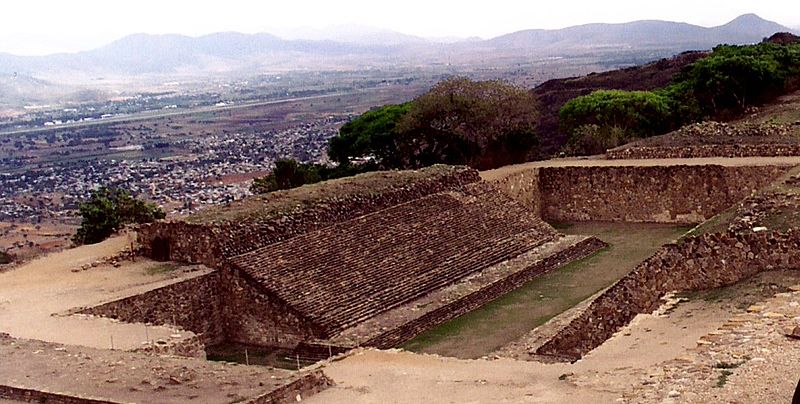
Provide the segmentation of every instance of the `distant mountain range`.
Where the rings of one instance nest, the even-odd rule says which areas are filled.
[[[216,33],[199,37],[135,34],[94,50],[69,54],[57,54],[45,56],[17,56],[0,53],[0,74],[16,74],[33,77],[48,77],[78,74],[87,76],[106,75],[133,75],[152,74],[195,75],[229,72],[261,71],[271,69],[305,69],[408,64],[447,62],[467,63],[471,60],[490,61],[496,55],[536,55],[569,55],[595,50],[640,50],[655,49],[678,52],[693,49],[708,49],[720,43],[737,44],[755,43],[776,32],[796,32],[791,29],[748,13],[722,26],[709,28],[683,23],[649,20],[618,24],[590,24],[555,30],[525,30],[486,40],[431,40],[384,30],[368,29],[361,27],[336,27],[322,31],[284,34],[288,39],[269,34]]]
[[[654,20],[645,20],[619,24],[588,24],[556,30],[524,30],[494,38],[489,41],[497,47],[514,48],[561,48],[570,49],[583,47],[616,46],[640,48],[659,47],[678,47],[686,49],[707,49],[718,44],[744,44],[757,42],[777,32],[792,32],[793,30],[777,23],[765,20],[754,14],[745,14],[724,25],[709,28],[683,23]]]

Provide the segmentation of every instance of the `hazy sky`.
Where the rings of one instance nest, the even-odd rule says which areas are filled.
[[[194,1],[150,0],[3,0],[0,24],[0,52],[28,55],[91,49],[132,33],[177,33],[195,36],[218,31],[269,32],[280,27],[314,27],[358,23],[423,36],[478,36],[487,38],[527,28],[556,28],[592,22],[624,22],[641,19],[657,19],[686,22],[706,26],[720,25],[744,13],[754,12],[764,18],[793,27],[800,27],[800,9],[793,0],[776,1],[772,0],[675,0],[655,2],[636,0],[577,1],[571,0],[526,1],[494,0],[469,1],[461,0],[407,0],[384,2],[379,0],[277,1],[240,0]]]

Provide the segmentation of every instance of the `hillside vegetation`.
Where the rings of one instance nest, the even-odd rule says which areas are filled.
[[[472,81],[461,76],[442,81],[425,94],[405,104],[384,106],[370,111],[344,125],[337,136],[330,140],[328,154],[337,164],[334,168],[299,163],[292,160],[280,160],[269,176],[255,180],[252,190],[262,193],[378,169],[406,169],[438,164],[461,164],[484,170],[544,157],[560,151],[575,155],[598,154],[630,141],[667,133],[690,123],[711,119],[728,120],[740,116],[748,109],[800,88],[800,44],[789,34],[779,34],[759,44],[743,46],[719,45],[711,53],[691,52],[644,66],[579,78],[548,82],[533,91],[527,91],[501,81]],[[542,99],[551,101],[540,108]]]
[[[334,168],[313,164],[304,164],[285,159],[278,161],[272,173],[265,177],[254,180],[251,190],[259,194],[378,169],[414,169],[437,164],[466,165],[479,169],[487,169],[530,160],[539,156],[537,129],[538,103],[529,91],[498,80],[474,81],[464,77],[452,77],[437,84],[428,92],[405,104],[384,106],[370,111],[343,126],[338,135],[329,141],[328,156],[338,163]]]
[[[800,44],[779,45],[768,41],[757,45],[743,46],[718,46],[707,56],[688,65],[665,87],[651,91],[618,91],[600,90],[572,99],[561,108],[559,114],[560,131],[568,136],[566,151],[572,154],[596,154],[629,141],[669,132],[689,123],[708,119],[727,120],[739,116],[752,106],[760,105],[784,94],[800,88]]]

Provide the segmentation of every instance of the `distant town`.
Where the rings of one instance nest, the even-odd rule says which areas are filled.
[[[181,139],[168,146],[191,151],[188,155],[153,159],[98,159],[89,164],[81,160],[56,161],[46,168],[32,168],[0,173],[0,220],[38,221],[44,218],[68,219],[92,190],[100,186],[121,187],[168,208],[170,214],[182,214],[206,205],[223,203],[249,195],[249,181],[236,181],[237,175],[268,172],[275,159],[284,156],[293,156],[303,161],[322,162],[327,141],[348,118],[332,116],[284,130],[255,133],[216,134],[206,137]],[[143,151],[144,145],[116,149],[119,151]],[[148,144],[146,148],[159,148],[159,144]]]

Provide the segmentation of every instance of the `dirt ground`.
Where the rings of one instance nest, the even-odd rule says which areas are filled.
[[[783,337],[781,332],[792,324],[800,324],[800,309],[796,303],[800,298],[800,273],[773,273],[764,274],[735,286],[673,299],[654,314],[640,316],[603,345],[575,364],[527,362],[503,358],[474,360],[463,360],[398,351],[361,351],[347,358],[324,365],[322,370],[336,382],[336,386],[311,398],[310,403],[395,403],[435,402],[463,403],[501,402],[526,403],[642,402],[651,403],[692,402],[733,402],[750,403],[787,402],[792,393],[787,386],[796,384],[800,371],[800,342]],[[750,360],[732,375],[729,382],[718,386],[722,369],[717,355],[739,350],[756,351],[760,360]],[[730,326],[757,301],[763,301],[763,314],[753,317],[746,327]],[[721,334],[747,336],[727,345],[708,343]],[[783,312],[780,319],[785,325],[775,327],[772,314],[765,314],[777,305]],[[747,342],[758,338],[768,340],[771,350]],[[792,284],[796,292],[788,294],[784,292]]]
[[[202,271],[186,272],[182,269],[164,272],[155,270],[161,264],[143,259],[132,262],[126,261],[118,268],[106,263],[84,270],[80,268],[102,261],[106,257],[115,255],[129,247],[131,239],[123,235],[95,245],[84,246],[41,257],[15,268],[0,274],[0,332],[8,333],[15,337],[26,338],[107,349],[113,345],[115,349],[131,350],[142,347],[143,342],[161,339],[170,340],[174,334],[188,339],[192,333],[170,327],[123,323],[103,318],[67,314],[73,308],[90,306],[136,294],[202,273]]]
[[[77,226],[66,224],[44,222],[40,224],[0,222],[0,252],[5,252],[10,254],[14,257],[14,261],[26,261],[42,254],[63,250],[71,245],[71,238]]]
[[[0,368],[0,384],[90,398],[109,399],[115,402],[160,403],[226,403],[243,402],[247,399],[260,395],[297,378],[299,373],[254,366],[245,366],[187,358],[159,356],[119,351],[102,350],[83,347],[14,339],[0,336],[0,356],[4,359]]]

